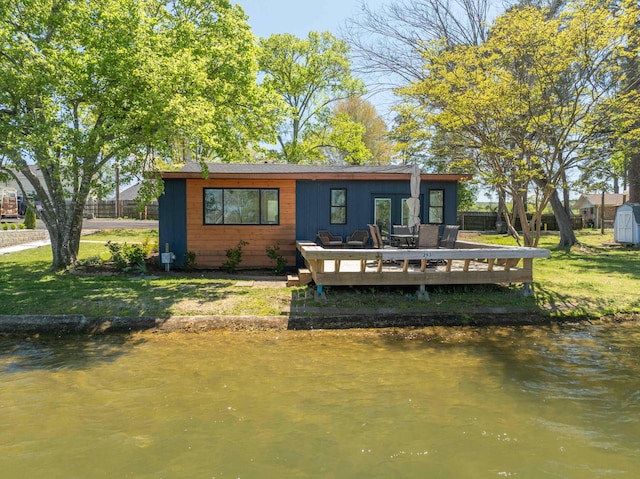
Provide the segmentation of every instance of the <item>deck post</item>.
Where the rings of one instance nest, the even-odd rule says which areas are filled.
[[[523,288],[523,293],[522,291],[523,296],[527,297],[533,295],[533,290],[530,282],[525,282]]]
[[[323,290],[323,286],[319,284],[318,286],[317,284],[316,290],[314,295],[314,299],[317,301],[326,301],[326,294]]]
[[[426,287],[424,284],[420,284],[418,292],[417,290],[417,297],[419,301],[430,301],[430,298],[428,292],[426,291]]]

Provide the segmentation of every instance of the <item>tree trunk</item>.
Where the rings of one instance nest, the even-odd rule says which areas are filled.
[[[567,212],[568,215],[571,216],[570,192],[568,185],[566,170],[563,170],[563,175],[562,173],[563,181],[563,199],[564,207]]]
[[[600,222],[601,234],[605,235],[604,234],[605,227],[604,223],[605,209],[605,194],[604,190],[601,194],[601,199],[600,218]]]
[[[570,213],[561,200],[557,189],[553,188],[550,192],[550,197],[549,202],[552,208],[559,230],[560,236],[559,247],[570,247],[577,243],[577,240],[573,228]],[[548,182],[542,179],[534,180],[537,186],[543,191],[547,188]]]
[[[67,205],[63,202],[55,205],[56,210],[53,216],[50,211],[43,210],[42,214],[42,218],[49,233],[53,258],[51,270],[63,270],[77,262],[83,221],[83,209],[84,201],[78,201]]]
[[[569,247],[577,243],[577,240],[572,225],[571,218],[560,199],[557,190],[554,190],[550,197],[550,203],[556,220],[558,225],[560,236],[559,246],[564,247]]]
[[[629,178],[629,195],[628,202],[640,202],[640,151],[632,154],[630,158],[628,178]]]
[[[59,227],[56,225],[47,226],[50,235],[53,258],[51,270],[62,270],[67,268],[77,262],[82,225],[82,218],[81,218],[73,224],[71,228]]]
[[[506,206],[506,194],[502,191],[498,190],[498,201],[497,218],[496,227],[497,233],[502,233],[506,230],[506,225],[510,225],[509,217],[508,212]]]

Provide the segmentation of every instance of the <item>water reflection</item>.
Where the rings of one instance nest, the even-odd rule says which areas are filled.
[[[59,338],[49,336],[28,338],[22,341],[16,342],[12,340],[0,340],[0,374],[14,373],[34,369],[45,369],[52,370],[69,368],[74,369],[81,369],[93,367],[97,362],[114,361],[120,356],[128,351],[143,339],[122,335],[110,335],[97,339],[89,336],[78,336]]]
[[[263,332],[114,336],[68,340],[0,341],[0,469],[9,477],[82,477],[219,477],[415,478],[432,477],[636,477],[640,470],[640,334],[634,324],[596,326],[531,328],[433,328],[414,330]]]

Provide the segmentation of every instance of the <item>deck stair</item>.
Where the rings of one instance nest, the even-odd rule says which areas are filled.
[[[312,275],[309,269],[299,269],[299,270],[297,275],[287,275],[287,287],[298,286],[302,286],[307,285],[312,282]]]

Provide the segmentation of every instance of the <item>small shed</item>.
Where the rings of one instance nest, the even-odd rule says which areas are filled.
[[[614,240],[619,243],[624,244],[640,244],[640,203],[626,203],[618,208],[616,213],[614,225]]]

